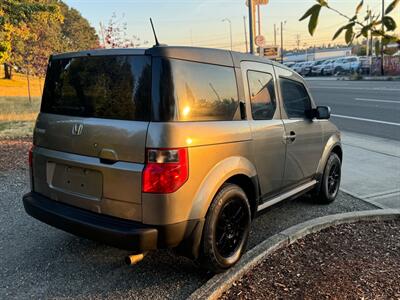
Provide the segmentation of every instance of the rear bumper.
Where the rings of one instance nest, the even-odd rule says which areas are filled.
[[[186,242],[195,242],[201,234],[203,222],[202,220],[189,220],[184,222],[162,226],[156,225],[148,225],[137,222],[113,217],[96,213],[78,208],[52,200],[37,193],[31,192],[23,196],[23,202],[26,212],[33,217],[47,224],[79,236],[105,243],[118,248],[134,251],[139,251],[154,250],[160,248],[168,248],[175,247]],[[189,245],[190,248],[195,245]]]

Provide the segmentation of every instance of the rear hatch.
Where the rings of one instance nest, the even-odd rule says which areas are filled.
[[[141,221],[141,175],[144,167],[146,136],[150,116],[151,86],[151,57],[143,55],[108,55],[106,56],[56,57],[50,61],[43,94],[41,110],[36,123],[34,134],[33,171],[33,190],[54,200],[97,212],[117,217]]]

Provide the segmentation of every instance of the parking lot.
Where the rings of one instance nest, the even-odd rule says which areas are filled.
[[[0,215],[0,254],[3,259],[0,270],[0,299],[19,298],[65,298],[80,299],[85,298],[96,299],[100,298],[119,299],[184,299],[212,276],[187,259],[174,256],[172,252],[166,250],[149,253],[145,259],[136,266],[125,266],[123,259],[129,252],[120,250],[74,236],[48,226],[28,216],[23,209],[21,198],[23,194],[29,190],[27,170],[24,166],[11,170],[0,171],[0,207],[2,211]],[[319,105],[331,105],[334,114],[333,121],[343,130],[358,130],[365,134],[374,134],[389,137],[398,134],[398,126],[385,123],[396,123],[399,111],[396,103],[358,101],[353,98],[378,98],[382,100],[393,99],[400,88],[398,83],[374,83],[313,80],[310,84],[314,96]],[[322,206],[313,203],[312,199],[306,197],[290,202],[285,202],[266,211],[254,222],[248,249],[253,247],[268,237],[295,224],[320,216],[342,212],[372,209],[377,207],[340,192],[337,200],[332,205]],[[2,160],[10,159],[6,166],[14,166],[14,160],[3,155]],[[354,118],[341,118],[334,115],[341,115]],[[22,151],[17,155],[22,156],[26,154]],[[359,118],[373,120],[367,122]]]
[[[100,298],[123,299],[184,299],[210,278],[211,274],[206,273],[189,260],[176,257],[169,251],[164,250],[151,253],[137,266],[126,266],[123,261],[128,252],[76,237],[48,226],[29,217],[23,209],[21,198],[24,193],[28,191],[28,178],[26,170],[21,169],[0,172],[0,207],[2,211],[0,218],[0,255],[3,259],[0,274],[1,281],[0,292],[0,299],[50,298],[95,299]],[[266,238],[290,226],[319,216],[341,212],[359,210],[374,209],[374,206],[342,193],[332,205],[322,206],[313,203],[312,199],[306,198],[284,203],[267,211],[254,222],[249,247],[253,247]]]

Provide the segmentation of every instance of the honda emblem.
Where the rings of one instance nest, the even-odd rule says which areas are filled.
[[[76,135],[77,136],[82,134],[83,128],[83,124],[77,123],[73,125],[72,130],[72,135]]]

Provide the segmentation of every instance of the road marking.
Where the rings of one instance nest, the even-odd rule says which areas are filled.
[[[355,98],[355,100],[360,101],[377,102],[394,103],[400,104],[400,101],[392,100],[375,99],[361,98]]]
[[[310,86],[312,90],[313,89],[335,89],[344,90],[342,89],[349,90],[363,90],[380,91],[400,91],[400,89],[394,88],[375,88],[357,87],[353,87],[335,86]]]
[[[331,116],[340,118],[349,119],[357,120],[362,121],[376,123],[383,124],[387,125],[400,126],[400,123],[390,122],[377,120],[371,119],[362,118],[349,116],[333,114],[331,114]]]

